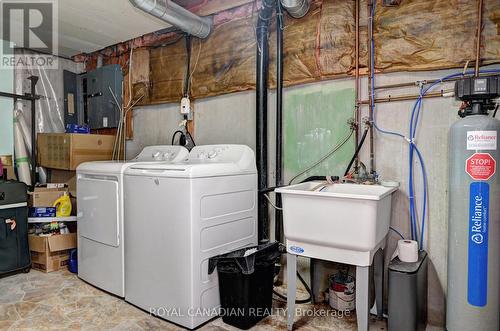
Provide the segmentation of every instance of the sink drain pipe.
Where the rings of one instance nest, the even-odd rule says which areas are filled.
[[[275,9],[277,12],[277,89],[276,160],[276,186],[283,185],[282,160],[282,108],[283,74],[283,7],[293,18],[300,18],[307,14],[310,6],[310,0],[262,0],[256,28],[257,47],[256,66],[256,159],[258,174],[258,192],[265,190],[268,186],[268,143],[267,138],[268,130],[267,115],[269,63],[269,49],[268,40],[269,24]],[[259,242],[265,242],[269,240],[269,224],[268,203],[263,194],[258,195],[258,221],[259,227],[258,234]],[[279,210],[275,216],[275,225],[276,237],[281,242],[282,222],[282,215]],[[280,197],[277,197],[279,203]]]
[[[277,109],[276,138],[276,183],[278,187],[283,184],[282,171],[282,110],[283,76],[283,24],[282,7],[287,10],[292,17],[299,18],[305,15],[309,9],[309,0],[280,1],[276,0],[262,0],[256,28],[257,47],[256,64],[256,159],[258,174],[258,235],[259,242],[265,242],[269,240],[269,219],[268,202],[264,195],[268,190],[268,141],[267,137],[268,131],[267,115],[269,64],[269,47],[268,43],[269,23],[276,8],[277,14],[277,96],[276,105]],[[278,241],[282,243],[281,228],[282,214],[276,214],[275,234]],[[309,298],[302,300],[297,300],[297,303],[309,302],[312,297],[311,291],[307,284],[297,271],[299,280],[303,283],[309,293]],[[286,300],[286,297],[273,290],[274,295]]]
[[[283,51],[283,31],[284,25],[282,7],[280,1],[278,1],[276,7],[277,14],[276,15],[277,20],[276,27],[276,132],[275,181],[276,188],[283,185],[283,130],[282,126],[283,120]],[[275,209],[275,239],[280,242],[283,242],[283,217],[282,210],[278,209]],[[276,193],[275,200],[277,205],[281,205],[281,194]]]
[[[269,62],[269,53],[268,36],[269,24],[273,14],[276,4],[276,0],[263,0],[259,14],[256,29],[257,46],[256,63],[256,158],[258,177],[258,191],[265,189],[268,185],[268,149],[267,132],[268,130],[267,117]],[[268,202],[262,194],[258,194],[258,236],[259,242],[265,242],[269,240],[269,235],[268,233],[269,225]]]

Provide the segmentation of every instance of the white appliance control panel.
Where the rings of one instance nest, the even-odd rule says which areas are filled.
[[[241,168],[255,167],[255,157],[252,149],[245,145],[206,145],[202,146],[195,146],[189,154],[188,161],[196,163],[199,162],[208,163],[212,162],[217,163],[233,163],[238,164]]]
[[[163,145],[159,146],[148,146],[143,149],[132,161],[160,161],[179,162],[186,159],[189,153],[187,149],[183,146],[167,145]]]

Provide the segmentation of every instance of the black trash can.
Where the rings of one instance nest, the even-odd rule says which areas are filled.
[[[273,281],[275,274],[275,265],[278,260],[280,255],[278,242],[255,246],[235,251],[215,257],[210,259],[209,266],[209,273],[212,273],[216,266],[218,273],[219,289],[221,306],[221,313],[223,321],[228,324],[244,330],[249,329],[265,317],[271,314],[272,310],[272,301]]]

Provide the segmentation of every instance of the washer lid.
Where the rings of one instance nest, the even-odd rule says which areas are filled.
[[[189,153],[187,149],[183,146],[161,145],[159,146],[146,146],[134,159],[127,161],[95,161],[82,163],[77,168],[77,173],[123,173],[125,169],[132,165],[144,162],[163,162],[174,163],[183,161],[187,158]]]
[[[206,145],[204,146],[196,146],[189,154],[188,161],[173,164],[163,163],[145,164],[143,163],[130,166],[125,173],[128,175],[136,175],[166,177],[185,177],[189,178],[198,177],[208,177],[243,174],[256,174],[255,158],[253,150],[244,145]]]

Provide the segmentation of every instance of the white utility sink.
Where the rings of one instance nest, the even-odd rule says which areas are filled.
[[[307,182],[278,189],[275,191],[282,194],[284,230],[289,253],[360,266],[367,266],[371,265],[374,253],[385,246],[385,238],[389,230],[391,210],[391,195],[397,188],[378,185],[348,184],[327,184],[320,182]]]
[[[359,331],[369,331],[369,309],[370,269],[376,253],[374,274],[383,274],[383,253],[380,249],[385,247],[386,237],[389,230],[391,210],[391,195],[397,188],[378,185],[344,184],[327,184],[320,182],[309,182],[277,189],[276,192],[282,193],[284,230],[287,248],[287,277],[288,281],[287,300],[287,325],[289,331],[293,329],[295,313],[297,254],[313,258],[349,264],[356,266],[356,306],[357,326]],[[376,298],[383,298],[383,277],[376,277],[375,282]],[[383,311],[382,305],[377,304],[377,311]]]

